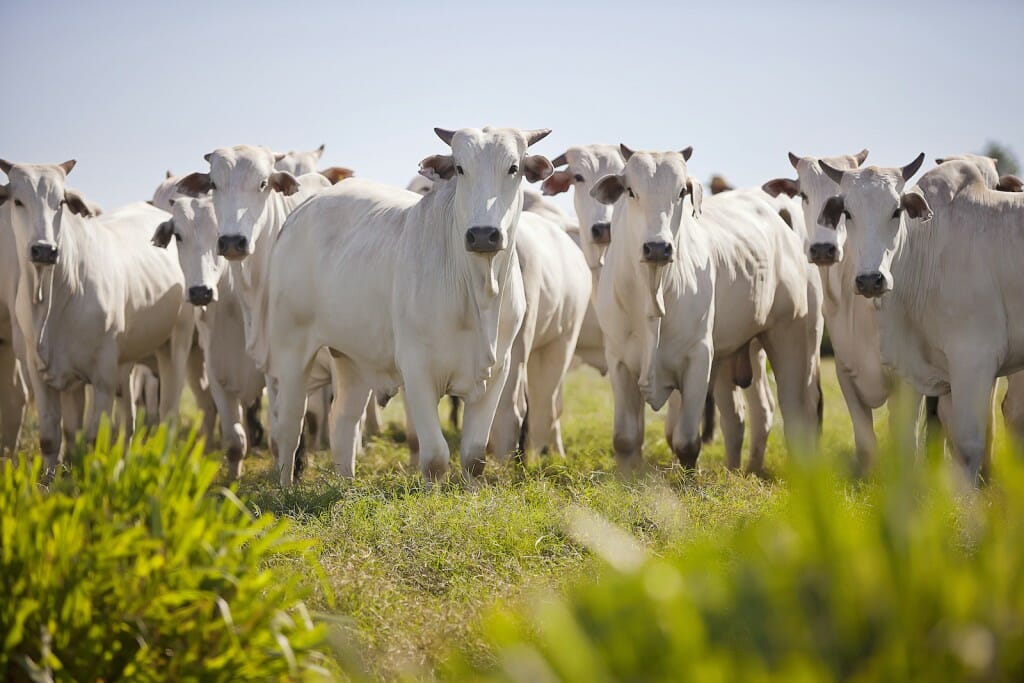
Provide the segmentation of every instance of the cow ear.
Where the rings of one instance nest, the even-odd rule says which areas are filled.
[[[209,173],[193,172],[180,179],[175,187],[176,191],[182,194],[193,197],[202,197],[209,193],[215,188]]]
[[[73,159],[72,159],[57,165],[61,168],[65,176],[68,175],[75,166],[77,162]]]
[[[205,161],[210,162],[213,152],[209,152],[211,153],[204,154],[203,157]]]
[[[688,146],[680,151],[680,152],[684,159],[684,161],[688,161],[691,157],[693,152],[693,146]]]
[[[703,187],[701,183],[690,177],[687,181],[687,193],[690,197],[693,209],[692,214],[694,218],[699,217],[702,211]]]
[[[555,170],[551,162],[544,155],[526,155],[523,160],[524,174],[529,183],[534,183],[549,178]]]
[[[173,218],[159,224],[156,229],[151,240],[153,245],[165,249],[167,248],[174,233],[174,229]]]
[[[608,205],[614,204],[619,199],[626,188],[622,177],[617,175],[607,175],[600,179],[591,190],[590,195],[599,202]]]
[[[1020,192],[1024,191],[1024,180],[1014,175],[1005,175],[1000,177],[996,187],[997,190],[1009,192]]]
[[[321,159],[324,151],[325,149],[325,144],[321,144],[315,151],[314,149],[314,153],[317,159]]]
[[[842,217],[846,215],[845,204],[845,198],[841,195],[837,195],[832,197],[826,202],[818,219],[819,224],[836,230]]]
[[[710,189],[712,196],[723,192],[730,191],[734,189],[722,175],[714,175],[711,180],[710,185]]]
[[[333,166],[323,170],[320,173],[329,180],[332,185],[337,183],[343,180],[354,176],[354,171],[344,167]]]
[[[915,191],[911,191],[901,195],[900,205],[900,209],[906,212],[907,216],[911,218],[926,222],[932,218],[933,213],[929,205],[923,195]]]
[[[799,193],[798,181],[786,178],[778,178],[773,180],[769,181],[762,185],[763,191],[773,197],[777,197],[781,194],[785,194],[791,198],[795,196]]]
[[[64,198],[67,208],[73,213],[85,217],[92,217],[93,213],[90,209],[84,197],[79,193],[70,189],[65,189]]]
[[[419,167],[418,173],[432,182],[441,179],[446,180],[451,178],[455,174],[456,168],[454,158],[450,155],[433,155],[421,160]]]
[[[573,174],[567,170],[556,171],[543,182],[541,188],[543,195],[548,196],[556,195],[562,193],[567,192],[573,181]]]
[[[10,171],[14,164],[6,159],[0,159],[0,168],[5,174],[9,175]]]
[[[294,176],[287,172],[280,171],[272,173],[269,177],[269,185],[272,190],[280,192],[286,196],[290,196],[299,191],[300,187],[298,182]]]

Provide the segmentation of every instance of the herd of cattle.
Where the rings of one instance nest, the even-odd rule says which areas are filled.
[[[789,156],[797,177],[771,180],[761,188],[734,190],[716,178],[707,197],[687,167],[693,149],[654,153],[604,145],[572,146],[553,160],[528,150],[550,131],[488,128],[435,131],[449,149],[421,161],[419,175],[406,190],[356,178],[345,168],[316,171],[323,150],[278,154],[259,146],[222,147],[205,156],[210,170],[164,179],[151,199],[104,214],[66,183],[75,161],[54,165],[0,162],[9,183],[0,189],[0,410],[4,450],[15,451],[29,394],[39,413],[39,448],[52,469],[80,428],[94,440],[102,414],[113,414],[131,438],[138,395],[161,421],[175,418],[183,385],[189,382],[211,433],[218,418],[230,476],[239,477],[244,456],[261,432],[253,414],[267,391],[271,443],[283,485],[292,484],[302,462],[304,426],[327,430],[337,472],[352,477],[364,432],[378,429],[377,408],[403,390],[412,458],[429,479],[447,474],[449,456],[437,405],[446,393],[464,399],[460,464],[469,476],[481,474],[488,451],[501,462],[520,448],[564,453],[559,426],[563,379],[575,355],[609,376],[614,394],[614,452],[621,467],[640,465],[646,406],[668,406],[664,434],[683,465],[694,467],[717,406],[729,467],[738,467],[747,423],[750,469],[761,469],[776,402],[767,376],[770,361],[790,449],[814,450],[822,419],[819,346],[827,325],[861,464],[867,466],[877,447],[871,413],[902,388],[918,405],[931,396],[952,452],[974,481],[981,475],[990,453],[995,380],[1010,375],[1003,413],[1011,429],[1024,437],[1024,372],[1024,307],[1024,195],[1019,178],[998,175],[993,159],[968,155],[943,159],[908,189],[925,155],[900,168],[862,167],[868,153],[824,158]],[[575,220],[523,184],[524,178],[548,195],[574,191]]]

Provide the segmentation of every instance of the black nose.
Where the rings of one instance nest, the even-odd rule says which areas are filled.
[[[205,306],[212,302],[213,298],[213,289],[204,285],[193,286],[188,289],[188,299],[191,304],[199,306]]]
[[[591,231],[593,242],[600,245],[605,245],[610,243],[611,235],[611,226],[609,222],[600,222],[592,224]]]
[[[242,235],[223,235],[218,237],[217,248],[219,254],[230,259],[235,259],[244,258],[248,253],[248,238]]]
[[[48,243],[37,243],[30,246],[30,260],[34,263],[48,265],[53,265],[57,262],[58,251],[56,246]]]
[[[484,226],[476,226],[468,229],[465,236],[465,242],[466,250],[470,252],[481,253],[494,253],[502,249],[502,235],[500,230],[496,227]]]
[[[826,243],[815,243],[810,246],[809,251],[809,259],[811,263],[818,265],[831,265],[836,263],[838,259],[838,250],[835,245]]]
[[[662,241],[650,241],[643,244],[643,261],[651,263],[666,263],[672,261],[673,253],[673,248],[672,244]]]
[[[885,291],[885,277],[879,272],[855,276],[855,287],[858,294],[870,298],[881,296]]]

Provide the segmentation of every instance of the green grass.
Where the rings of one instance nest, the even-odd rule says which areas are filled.
[[[611,453],[612,399],[607,380],[588,368],[577,368],[568,377],[563,428],[567,459],[546,457],[502,468],[489,464],[483,485],[470,486],[457,479],[429,488],[409,465],[403,437],[401,405],[396,401],[386,409],[387,435],[373,440],[358,461],[356,481],[339,480],[333,473],[329,453],[317,453],[301,484],[287,491],[277,487],[267,453],[250,455],[239,493],[254,508],[292,519],[296,535],[315,540],[334,604],[329,606],[323,585],[308,576],[309,608],[338,616],[330,638],[341,663],[357,678],[433,677],[453,650],[459,650],[473,666],[484,667],[496,656],[481,619],[498,605],[526,603],[552,591],[557,594],[587,578],[599,576],[609,556],[585,534],[597,519],[629,532],[618,545],[636,543],[644,553],[657,557],[678,555],[691,545],[752,523],[784,504],[788,495],[781,417],[776,415],[766,461],[774,480],[736,474],[724,470],[721,437],[702,451],[699,472],[689,474],[676,467],[663,436],[663,417],[649,412],[644,457],[651,467],[644,477],[628,482],[617,477]],[[825,413],[821,457],[848,464],[854,452],[850,425],[830,360],[823,370]],[[842,483],[837,489],[852,508],[864,502],[871,486]],[[185,426],[195,421],[194,408],[185,409]],[[876,431],[884,431],[885,414],[876,415]],[[458,435],[448,433],[454,455]]]

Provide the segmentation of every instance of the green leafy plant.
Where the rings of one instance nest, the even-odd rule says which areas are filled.
[[[450,677],[538,682],[552,680],[693,680],[698,681],[937,680],[1024,681],[1024,469],[1009,449],[997,459],[996,482],[980,493],[966,488],[948,463],[910,466],[891,453],[877,483],[853,486],[825,465],[802,463],[789,470],[790,493],[777,509],[738,528],[719,530],[669,556],[622,562],[621,551],[593,548],[598,554],[612,553],[607,570],[572,585],[565,596],[543,595],[523,607],[495,609],[482,625],[495,657],[487,664],[456,653],[447,672]]]
[[[109,428],[104,428],[96,445],[70,472],[60,473],[50,487],[41,486],[39,458],[3,462],[0,474],[0,676],[6,680],[298,680],[326,675],[325,658],[317,651],[326,635],[304,607],[299,581],[321,572],[309,541],[293,541],[287,524],[268,515],[254,516],[231,490],[214,485],[219,464],[204,457],[194,438],[176,447],[164,429],[127,447],[111,441]],[[304,564],[304,572],[295,572],[296,563]]]

